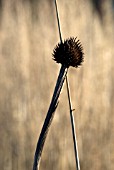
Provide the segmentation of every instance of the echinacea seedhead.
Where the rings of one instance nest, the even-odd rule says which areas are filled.
[[[78,38],[72,38],[71,36],[71,38],[64,40],[64,42],[57,43],[59,44],[57,45],[56,46],[53,51],[53,58],[57,63],[61,63],[61,64],[66,66],[68,68],[70,66],[74,67],[78,67],[83,61],[83,57],[84,59],[83,55],[84,55],[82,46],[79,40],[76,39]]]

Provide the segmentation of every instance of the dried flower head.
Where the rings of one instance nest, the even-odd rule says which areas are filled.
[[[70,66],[74,67],[78,67],[80,64],[81,66],[81,64],[83,60],[83,49],[81,44],[79,40],[76,39],[78,38],[72,38],[71,36],[71,38],[64,40],[65,41],[61,43],[61,42],[57,44],[53,51],[53,58],[57,63],[61,63],[61,64],[66,66],[68,68]]]

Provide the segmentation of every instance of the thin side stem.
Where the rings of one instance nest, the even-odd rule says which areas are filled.
[[[60,23],[58,11],[57,4],[56,0],[54,0],[55,2],[55,6],[57,19],[58,27],[60,40],[62,43],[62,36],[61,32]]]
[[[67,76],[66,74],[66,80],[67,92],[69,105],[70,115],[71,120],[72,132],[73,137],[74,149],[75,154],[76,166],[77,170],[80,170],[80,166],[79,162],[78,151],[77,142],[76,138],[75,125],[74,119],[73,112],[71,105],[70,93],[69,88]],[[60,40],[62,43],[62,37],[60,25],[59,14],[58,13],[57,2],[58,1],[54,0],[55,2],[55,6],[57,19],[59,34]]]
[[[77,170],[80,170],[80,166],[78,152],[77,140],[76,136],[75,125],[74,117],[72,108],[71,103],[70,94],[68,80],[66,75],[66,80],[67,92],[69,104],[70,115],[72,130],[73,139],[74,147],[75,156],[76,166]]]

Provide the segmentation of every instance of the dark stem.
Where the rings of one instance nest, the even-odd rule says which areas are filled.
[[[46,116],[42,129],[40,135],[39,140],[38,140],[36,149],[34,159],[33,170],[37,170],[39,169],[39,165],[41,157],[42,152],[44,145],[47,135],[48,131],[54,115],[54,113],[56,109],[58,104],[58,100],[63,84],[67,73],[67,69],[66,67],[62,65],[60,70],[58,78],[56,84],[52,99],[50,105],[49,109]]]

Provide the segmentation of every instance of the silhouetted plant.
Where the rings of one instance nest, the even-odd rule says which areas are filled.
[[[47,135],[48,131],[54,115],[54,113],[56,109],[58,104],[58,100],[63,84],[67,74],[68,69],[70,66],[77,67],[82,63],[83,59],[83,50],[80,42],[75,40],[77,39],[75,38],[70,38],[66,40],[62,43],[59,43],[54,49],[53,54],[53,58],[57,63],[61,63],[62,64],[58,77],[55,88],[51,102],[49,109],[47,113],[47,115],[44,122],[37,145],[35,154],[34,161],[33,170],[36,170],[38,166],[39,168],[39,163],[41,156],[43,148]]]

